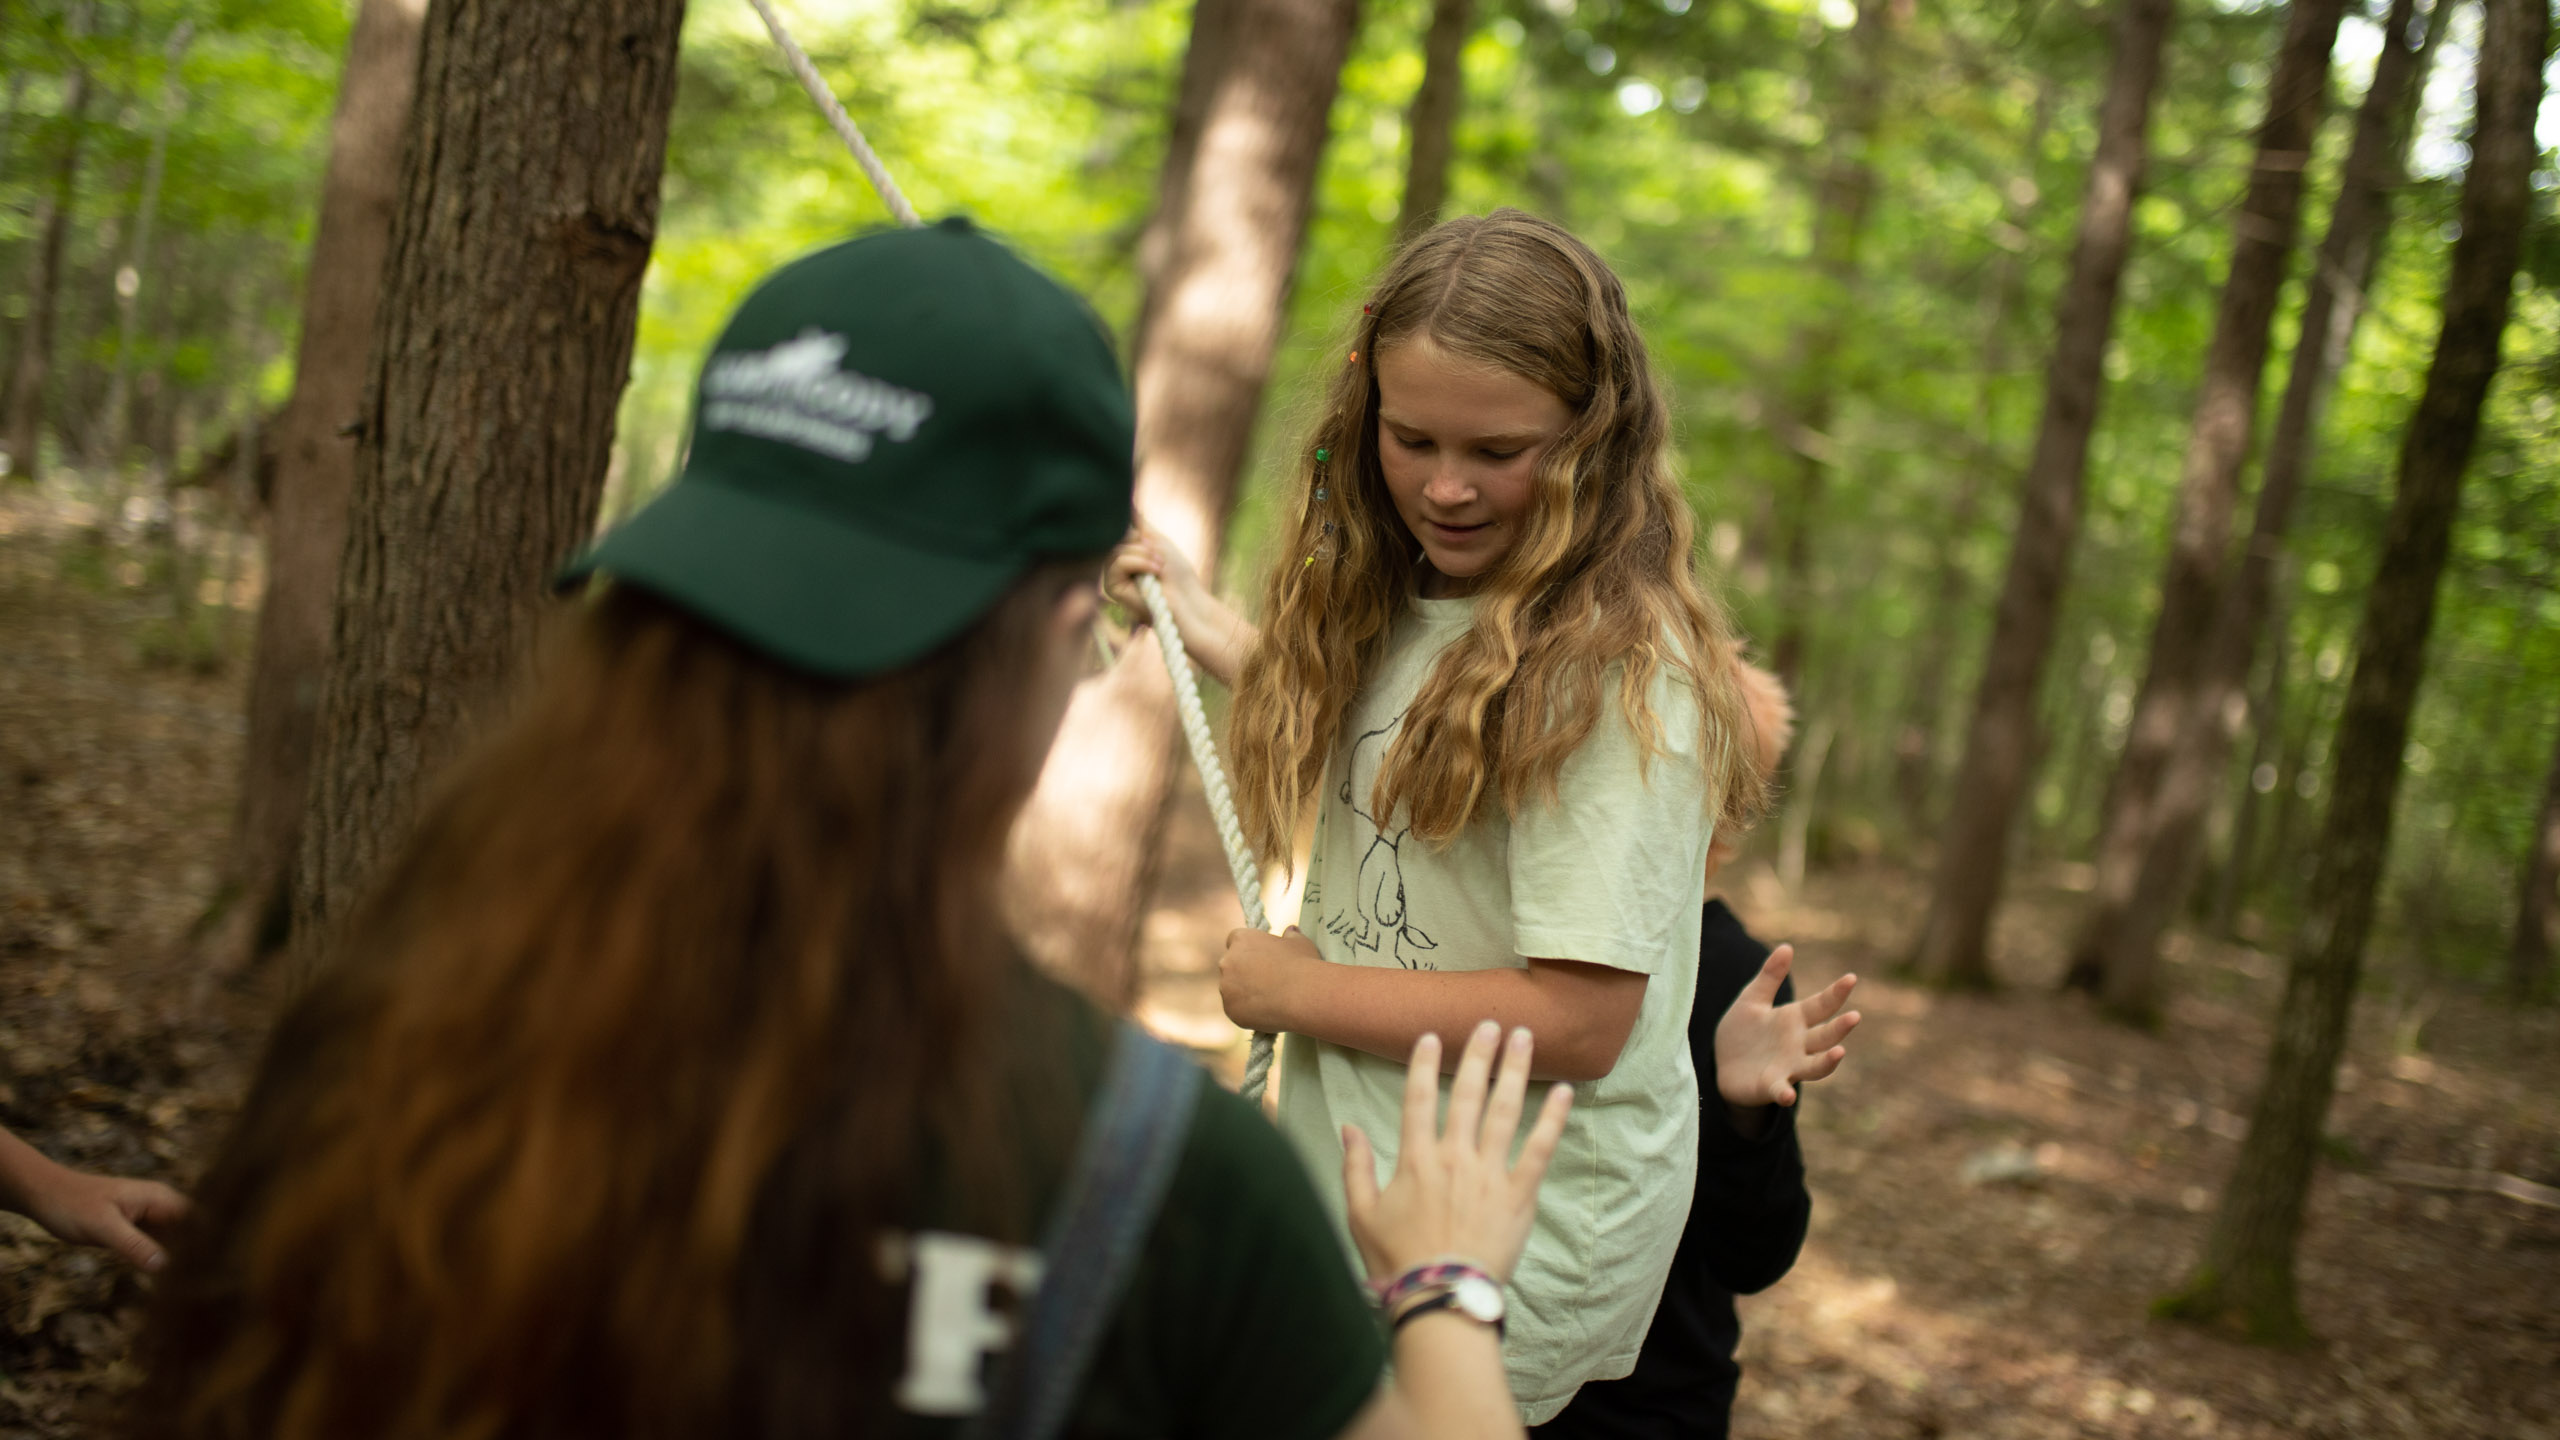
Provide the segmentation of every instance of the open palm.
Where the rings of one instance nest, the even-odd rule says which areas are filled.
[[[1718,1090],[1724,1099],[1733,1106],[1793,1105],[1799,1084],[1831,1075],[1846,1057],[1843,1041],[1861,1018],[1857,1011],[1842,1011],[1858,977],[1847,973],[1813,996],[1782,1006],[1775,1001],[1793,961],[1792,945],[1779,945],[1718,1023],[1715,1038]]]

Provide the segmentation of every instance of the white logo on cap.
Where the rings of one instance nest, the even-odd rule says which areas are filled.
[[[719,356],[706,369],[702,384],[704,402],[699,422],[704,429],[740,432],[787,443],[852,463],[867,458],[880,434],[902,443],[911,439],[933,410],[932,398],[838,366],[850,343],[842,336],[812,328],[767,350]]]

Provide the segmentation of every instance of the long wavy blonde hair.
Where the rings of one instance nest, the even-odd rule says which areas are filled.
[[[1261,641],[1243,663],[1231,716],[1231,749],[1246,828],[1265,855],[1289,854],[1293,828],[1322,784],[1351,703],[1371,677],[1416,584],[1420,555],[1386,488],[1379,454],[1377,356],[1422,335],[1447,352],[1519,375],[1557,394],[1573,416],[1539,462],[1521,536],[1482,583],[1469,631],[1445,650],[1413,702],[1376,778],[1371,814],[1392,815],[1404,806],[1414,834],[1444,842],[1495,802],[1512,814],[1531,797],[1552,798],[1560,768],[1600,722],[1608,677],[1648,758],[1663,741],[1647,690],[1666,667],[1687,682],[1700,700],[1701,746],[1721,828],[1737,829],[1758,817],[1767,783],[1750,750],[1729,618],[1695,573],[1693,516],[1668,464],[1669,415],[1619,280],[1595,253],[1560,227],[1512,208],[1443,223],[1407,244],[1376,283],[1305,451],[1283,549],[1266,591]]]

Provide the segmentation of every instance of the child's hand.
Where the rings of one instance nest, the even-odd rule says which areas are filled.
[[[1308,973],[1306,967],[1325,963],[1311,940],[1294,926],[1278,937],[1249,927],[1230,931],[1220,969],[1220,994],[1225,1011],[1232,1022],[1251,1031],[1274,1032],[1291,1027],[1288,997],[1291,987]]]
[[[1793,960],[1792,945],[1780,945],[1718,1023],[1715,1040],[1718,1089],[1727,1103],[1744,1110],[1768,1104],[1793,1105],[1799,1084],[1828,1076],[1838,1068],[1847,1052],[1841,1043],[1862,1017],[1856,1012],[1839,1013],[1858,980],[1854,974],[1844,975],[1816,995],[1781,1007],[1773,1002]]]
[[[1251,626],[1214,595],[1190,561],[1171,540],[1139,518],[1106,565],[1102,583],[1104,596],[1127,609],[1135,624],[1145,625],[1153,619],[1135,582],[1140,575],[1154,575],[1162,581],[1167,605],[1193,663],[1224,683],[1232,684],[1255,635]]]
[[[1133,521],[1132,529],[1113,552],[1104,572],[1103,586],[1105,597],[1127,608],[1137,623],[1145,623],[1150,614],[1135,582],[1140,574],[1156,575],[1162,582],[1179,624],[1186,620],[1185,611],[1198,609],[1196,602],[1208,594],[1195,567],[1172,541],[1140,518]]]
[[[158,1182],[95,1175],[48,1162],[43,1172],[26,1177],[22,1198],[26,1215],[55,1236],[68,1243],[103,1247],[145,1271],[156,1271],[165,1264],[165,1252],[141,1227],[163,1228],[184,1217],[190,1204],[178,1191]]]
[[[1435,1124],[1439,1107],[1440,1042],[1436,1034],[1424,1033],[1413,1047],[1408,1069],[1397,1168],[1383,1194],[1378,1187],[1372,1146],[1358,1127],[1343,1127],[1345,1200],[1349,1226],[1372,1278],[1383,1279],[1435,1258],[1457,1257],[1507,1281],[1531,1229],[1539,1185],[1571,1107],[1571,1086],[1552,1085],[1516,1164],[1505,1164],[1522,1113],[1532,1050],[1530,1031],[1516,1028],[1503,1048],[1499,1078],[1486,1093],[1500,1027],[1487,1019],[1472,1033],[1450,1088],[1445,1130]]]

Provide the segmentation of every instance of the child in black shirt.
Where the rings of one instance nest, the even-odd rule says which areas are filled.
[[[1793,1108],[1797,1084],[1833,1073],[1846,1051],[1839,1043],[1860,1017],[1840,1012],[1857,978],[1846,974],[1800,1008],[1806,1040],[1802,1054],[1747,1053],[1742,1046],[1716,1044],[1722,1019],[1738,1007],[1793,1006],[1790,946],[1775,951],[1751,936],[1721,899],[1710,898],[1702,918],[1698,977],[1688,1035],[1703,1105],[1696,1186],[1688,1220],[1660,1303],[1631,1375],[1584,1385],[1564,1411],[1530,1433],[1542,1440],[1724,1440],[1740,1371],[1733,1357],[1741,1334],[1733,1297],[1765,1289],[1791,1269],[1805,1236],[1811,1208]],[[1793,720],[1776,678],[1746,665],[1743,686],[1765,766],[1773,769]],[[1720,838],[1709,854],[1711,876],[1737,848]]]

